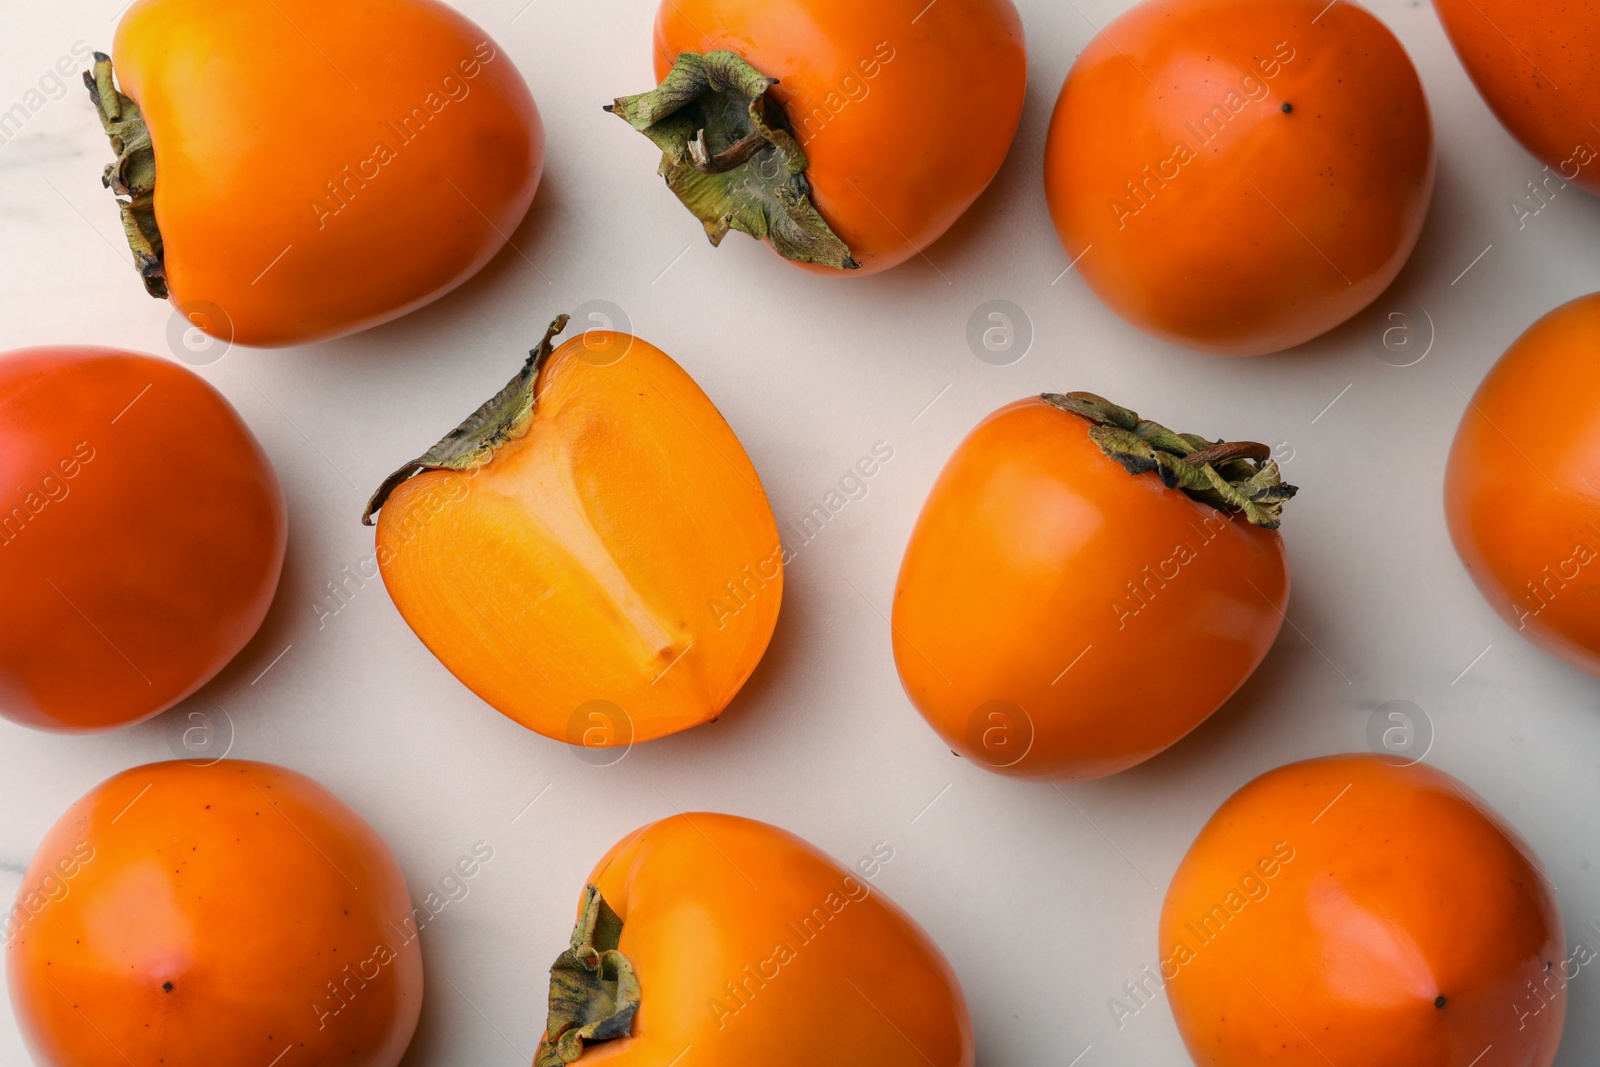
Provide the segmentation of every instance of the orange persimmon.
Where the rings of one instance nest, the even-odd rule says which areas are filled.
[[[1600,9],[1581,3],[1550,4],[1541,0],[1434,0],[1434,8],[1463,66],[1492,112],[1525,149],[1566,180],[1592,193],[1600,193],[1600,154],[1596,150],[1597,133],[1593,124],[1600,116]]]
[[[1261,444],[1217,442],[1175,433],[1088,393],[1026,398],[989,415],[958,447],[929,494],[906,549],[891,610],[894,658],[907,696],[950,748],[989,769],[1034,778],[1094,778],[1124,770],[1174,744],[1216,710],[1254,671],[1280,631],[1289,592],[1287,558],[1277,527],[1282,503],[1294,494]]]
[[[973,1067],[974,1043],[966,999],[951,966],[916,922],[869,884],[876,857],[850,871],[802,839],[761,822],[724,814],[697,813],[674,816],[639,829],[615,845],[595,868],[582,895],[571,945],[551,967],[550,1012],[534,1067],[655,1067],[671,1063],[692,1046],[694,1063],[713,1067]]]
[[[194,372],[170,360],[104,348],[60,347],[23,350],[0,357],[0,480],[7,496],[0,510],[0,715],[33,727],[61,731],[103,730],[140,721],[178,703],[216,675],[248,642],[263,621],[278,585],[288,536],[284,499],[268,458],[229,402]]]
[[[1160,978],[1193,1062],[1206,1067],[1462,1067],[1474,1063],[1549,1067],[1557,1053],[1564,1022],[1567,983],[1592,956],[1568,957],[1556,898],[1526,843],[1488,805],[1451,776],[1427,766],[1361,753],[1286,765],[1256,778],[1228,799],[1203,827],[1169,884],[1159,924]]]
[[[1118,314],[1142,330],[1176,344],[1226,356],[1256,355],[1293,347],[1336,326],[1370,304],[1395,278],[1416,244],[1431,197],[1434,177],[1433,133],[1422,85],[1402,46],[1382,23],[1355,3],[1320,0],[1145,0],[1111,22],[1082,51],[1061,89],[1046,144],[1045,185],[1058,236],[1089,287]]]
[[[259,0],[138,0],[120,21],[111,58],[99,54],[85,81],[118,157],[104,178],[116,194],[135,259],[151,296],[168,297],[187,321],[225,340],[259,346],[289,345],[351,333],[396,318],[449,292],[487,264],[526,215],[541,177],[545,137],[536,105],[513,61],[481,28],[438,0]]]
[[[506,388],[436,446],[389,478],[374,497],[364,521],[381,507],[377,531],[378,563],[394,604],[426,645],[460,680],[500,712],[545,736],[596,749],[649,740],[715,719],[753,671],[773,632],[782,596],[784,551],[760,480],[734,433],[688,374],[660,349],[626,334],[591,329],[553,349],[551,340],[568,322],[563,314]]]
[[[40,843],[5,922],[7,983],[23,1039],[39,1067],[295,1063],[313,1067],[397,1067],[415,1030],[423,998],[423,958],[406,882],[392,853],[377,832],[329,790],[304,775],[271,764],[226,760],[204,765],[172,761],[133,768],[108,779],[68,809]]]
[[[1600,673],[1600,494],[1600,294],[1590,294],[1564,304],[1539,319],[1510,346],[1479,386],[1463,414],[1450,453],[1445,480],[1445,513],[1455,549],[1482,595],[1502,618],[1535,644],[1592,674]]]
[[[814,270],[874,273],[907,261],[946,232],[991,182],[1010,148],[1024,105],[1027,60],[1022,22],[1011,0],[872,0],[664,0],[655,25],[654,66],[660,89],[618,100],[609,108],[663,150],[660,172],[670,188],[700,221],[714,245],[732,228],[766,241],[783,257]]]

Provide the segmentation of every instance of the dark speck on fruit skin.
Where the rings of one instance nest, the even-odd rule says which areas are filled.
[[[1282,113],[1287,114],[1291,113],[1293,110],[1293,104],[1286,102],[1282,104],[1281,109]]]
[[[168,981],[164,983],[162,987],[164,991],[170,993],[174,988],[172,981]]]

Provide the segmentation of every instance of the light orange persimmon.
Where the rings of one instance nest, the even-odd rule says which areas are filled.
[[[570,948],[552,966],[550,1014],[534,1067],[663,1067],[684,1056],[705,1067],[973,1067],[974,1041],[965,995],[947,960],[916,922],[871,885],[872,876],[894,857],[892,847],[880,845],[851,871],[792,834],[760,822],[724,814],[696,813],[670,817],[635,831],[608,851],[588,878]]]
[[[1554,309],[1528,328],[1489,371],[1464,411],[1450,453],[1445,480],[1445,512],[1454,547],[1478,588],[1496,612],[1523,636],[1590,674],[1600,675],[1600,487],[1600,323],[1600,294],[1586,295]]]
[[[1292,495],[1265,446],[1181,436],[1089,393],[1026,398],[989,415],[958,447],[931,490],[910,538],[899,575],[892,612],[894,659],[907,696],[951,749],[992,771],[1034,778],[1094,778],[1121,771],[1166,749],[1205,720],[1247,679],[1268,652],[1282,624],[1290,588],[1286,553],[1276,528],[1282,503]]]
[[[715,719],[753,671],[773,632],[782,596],[784,551],[760,480],[733,431],[688,374],[659,348],[624,334],[592,329],[553,349],[551,339],[568,321],[563,315],[507,388],[431,451],[392,475],[375,496],[368,515],[382,507],[377,532],[378,561],[393,602],[424,643],[467,686],[508,717],[548,737],[598,749],[649,740]]]
[[[423,999],[423,956],[405,880],[393,855],[377,832],[330,791],[304,775],[270,764],[225,760],[205,765],[173,761],[132,768],[102,783],[65,812],[39,845],[4,924],[9,995],[26,1044],[39,1067],[92,1067],[303,1064],[309,1067],[397,1067],[415,1030]]]
[[[1206,823],[1170,882],[1160,920],[1160,982],[1152,974],[1145,991],[1156,996],[1161,983],[1189,1052],[1201,1067],[1464,1067],[1472,1063],[1549,1067],[1557,1053],[1565,1017],[1567,983],[1594,955],[1568,956],[1556,896],[1525,842],[1480,799],[1452,776],[1426,766],[1363,754],[1328,757],[1285,766],[1258,777],[1229,798]]]
[[[138,0],[121,19],[112,50],[122,92],[113,89],[112,60],[102,54],[86,80],[118,158],[108,174],[148,292],[170,299],[184,317],[209,333],[247,345],[288,345],[348,334],[403,315],[458,286],[490,261],[525,216],[538,186],[544,161],[544,131],[535,103],[512,59],[484,30],[439,0]]]

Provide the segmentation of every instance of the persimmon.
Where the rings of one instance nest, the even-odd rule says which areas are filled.
[[[1490,109],[1518,142],[1563,179],[1593,193],[1600,193],[1600,155],[1596,151],[1597,132],[1591,123],[1600,113],[1600,72],[1595,62],[1600,46],[1600,12],[1588,5],[1531,3],[1526,0],[1434,0],[1434,7],[1459,59]]]
[[[1477,1062],[1549,1067],[1557,1053],[1565,1015],[1567,981],[1594,956],[1568,957],[1556,898],[1527,844],[1485,802],[1447,773],[1362,753],[1286,765],[1258,777],[1229,798],[1204,826],[1169,884],[1160,919],[1160,976],[1180,1032],[1195,1063],[1215,1067],[1326,1067],[1327,1063],[1383,1067],[1460,1067]]]
[[[257,346],[280,346],[337,337],[396,318],[449,292],[486,265],[517,227],[531,204],[543,170],[544,132],[536,105],[513,61],[480,27],[437,0],[375,0],[354,4],[307,0],[217,3],[213,0],[138,0],[120,21],[111,57],[99,54],[84,78],[117,157],[103,179],[118,197],[123,224],[148,293],[171,300],[186,320],[224,340]]]
[[[1220,355],[1245,356],[1280,351],[1313,338],[1360,312],[1393,281],[1417,242],[1431,196],[1435,168],[1431,120],[1421,83],[1404,49],[1387,28],[1359,5],[1318,0],[1145,0],[1111,22],[1081,52],[1061,89],[1046,144],[1045,185],[1058,236],[1089,287],[1118,314],[1142,330],[1176,344]]]
[[[1600,593],[1600,359],[1600,294],[1588,294],[1545,314],[1514,342],[1480,384],[1464,412],[1451,449],[1445,477],[1445,513],[1454,547],[1481,593],[1499,615],[1535,644],[1592,674],[1600,675],[1600,615],[1594,598]]]
[[[1026,52],[1022,22],[1011,0],[878,0],[869,4],[838,0],[663,0],[654,27],[654,66],[660,88],[607,106],[662,150],[660,174],[717,246],[731,229],[765,240],[784,258],[817,271],[875,273],[907,261],[945,233],[988,186],[1008,153],[1022,114],[1026,84]]]
[[[9,497],[0,507],[0,715],[29,726],[56,731],[102,730],[140,721],[173,706],[215,676],[252,638],[267,613],[280,577],[287,539],[286,504],[267,456],[228,401],[195,373],[173,362],[135,353],[89,346],[27,349],[0,356],[0,477]]]
[[[909,916],[873,887],[864,871],[851,871],[796,836],[766,824],[730,815],[699,813],[674,816],[639,829],[614,845],[589,876],[570,944],[551,968],[549,1017],[534,1066],[654,1067],[670,1063],[689,1047],[702,1067],[931,1067],[973,1067],[974,1043],[967,1005],[959,981],[937,947]]]
[[[204,765],[172,761],[133,768],[110,778],[67,809],[38,846],[6,923],[7,986],[24,1041],[39,1067],[296,1063],[321,1066],[397,1067],[415,1031],[423,996],[421,933],[400,868],[380,834],[335,795],[309,777],[270,764],[225,760]]]
[[[553,348],[569,317],[561,315],[507,387],[431,450],[391,475],[374,496],[363,521],[382,508],[376,532],[378,564],[393,602],[419,637],[452,673],[498,711],[544,736],[591,748],[612,748],[661,737],[717,718],[754,669],[774,630],[782,595],[784,550],[758,475],[730,427],[688,374],[659,348],[626,334],[594,328]]]
[[[1178,434],[1089,393],[1026,398],[992,413],[960,444],[930,491],[904,554],[892,606],[893,652],[900,679],[911,702],[952,750],[993,771],[1035,778],[1095,778],[1121,771],[1166,749],[1209,717],[1255,671],[1281,628],[1289,592],[1288,560],[1277,529],[1284,501],[1294,496],[1265,445]]]

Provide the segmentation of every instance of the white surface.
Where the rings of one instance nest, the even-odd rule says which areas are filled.
[[[1374,310],[1421,303],[1438,333],[1426,360],[1400,369],[1374,358],[1375,312],[1289,354],[1251,361],[1215,359],[1151,342],[1117,319],[1070,273],[1047,218],[1040,177],[1044,132],[1056,93],[1076,52],[1121,8],[1115,0],[1022,0],[1033,63],[1021,135],[994,187],[928,256],[879,277],[843,281],[806,276],[738,234],[713,251],[654,176],[654,150],[598,105],[649,83],[650,0],[466,0],[459,5],[504,44],[531,84],[550,132],[546,182],[510,249],[458,293],[402,321],[338,343],[281,351],[234,350],[201,371],[238,406],[274,460],[290,500],[291,544],[280,592],[262,633],[189,707],[226,709],[238,729],[233,755],[282,763],[319,778],[364,814],[392,843],[417,898],[476,839],[491,842],[496,858],[427,932],[428,1001],[407,1065],[527,1065],[543,1021],[544,970],[566,942],[576,894],[597,856],[627,830],[683,808],[731,811],[785,825],[847,862],[886,840],[897,853],[876,884],[920,919],[951,959],[971,1000],[983,1067],[1081,1066],[1187,1063],[1164,1002],[1115,1028],[1106,1003],[1154,954],[1161,891],[1195,832],[1222,798],[1256,774],[1300,757],[1364,748],[1368,714],[1390,698],[1416,701],[1437,728],[1430,761],[1473,785],[1529,838],[1559,889],[1570,939],[1596,944],[1600,881],[1592,867],[1600,770],[1600,685],[1521,642],[1481,601],[1449,548],[1440,503],[1443,459],[1467,394],[1516,334],[1554,305],[1600,286],[1600,203],[1569,187],[1520,231],[1507,201],[1541,172],[1480,103],[1426,3],[1383,0],[1374,6],[1414,56],[1434,109],[1440,160],[1433,210],[1413,262]],[[674,355],[723,410],[760,471],[781,524],[800,517],[879,439],[895,457],[791,565],[780,624],[768,657],[720,723],[635,749],[619,765],[598,769],[492,712],[424,651],[375,581],[319,628],[324,585],[372,554],[372,533],[357,522],[368,489],[499,387],[553,314],[594,297],[621,304],[637,332]],[[954,445],[983,414],[1026,393],[1091,389],[1176,425],[1283,443],[1288,478],[1303,487],[1284,528],[1293,568],[1292,624],[1242,693],[1187,741],[1145,765],[1102,782],[1058,788],[1003,779],[951,757],[902,696],[884,619],[901,553],[923,496]],[[0,349],[70,340],[167,353],[171,309],[141,295],[99,174],[109,156],[91,109],[76,86],[0,149]],[[0,722],[0,894],[8,900],[35,845],[67,804],[115,771],[170,756],[166,718],[110,735],[58,738]],[[105,47],[120,0],[7,3],[0,43],[0,111],[80,39]],[[997,296],[1024,307],[1037,334],[1030,354],[1008,368],[980,363],[964,340],[969,313]],[[1588,1066],[1600,1056],[1600,979],[1575,980],[1561,1066]],[[0,1012],[0,1066],[28,1062],[8,1013]]]

